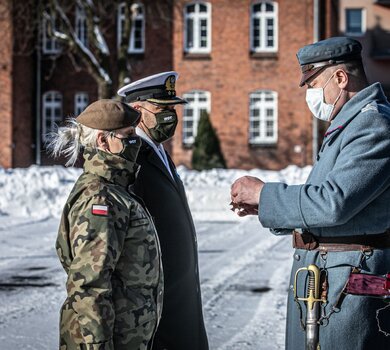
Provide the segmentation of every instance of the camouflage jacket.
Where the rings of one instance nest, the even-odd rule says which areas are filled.
[[[83,173],[77,181],[64,207],[56,245],[57,252],[62,265],[67,274],[67,298],[61,310],[60,331],[60,350],[87,349],[92,350],[149,349],[161,315],[163,279],[160,246],[154,225],[149,213],[134,194],[128,191],[129,186],[134,182],[138,166],[112,154],[94,150],[84,150],[85,161]]]

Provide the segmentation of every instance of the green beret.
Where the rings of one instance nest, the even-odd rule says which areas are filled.
[[[139,121],[141,113],[123,102],[107,99],[101,99],[90,104],[76,119],[77,122],[90,128],[109,131],[137,125]]]

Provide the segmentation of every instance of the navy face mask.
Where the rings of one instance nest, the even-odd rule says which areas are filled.
[[[145,108],[144,109],[151,113],[155,115],[156,121],[157,124],[152,128],[147,128],[152,138],[155,142],[160,143],[164,142],[171,138],[174,134],[178,121],[177,115],[175,110],[164,110],[160,112],[154,113]]]

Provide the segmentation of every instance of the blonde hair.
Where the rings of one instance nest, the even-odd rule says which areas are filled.
[[[97,149],[98,147],[97,141],[98,133],[102,131],[105,137],[111,137],[114,132],[90,128],[77,122],[75,118],[67,118],[65,126],[57,127],[57,130],[48,134],[47,137],[46,147],[50,155],[55,158],[62,156],[64,156],[68,159],[64,166],[73,166],[77,160],[80,152],[85,147]]]

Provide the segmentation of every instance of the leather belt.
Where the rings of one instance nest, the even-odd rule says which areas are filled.
[[[346,236],[326,237],[316,236],[309,232],[305,231],[302,234],[294,230],[293,233],[293,247],[297,249],[312,250],[327,252],[357,251],[368,252],[377,249],[383,249],[390,248],[390,228],[383,233],[377,234],[369,234],[354,236]]]

